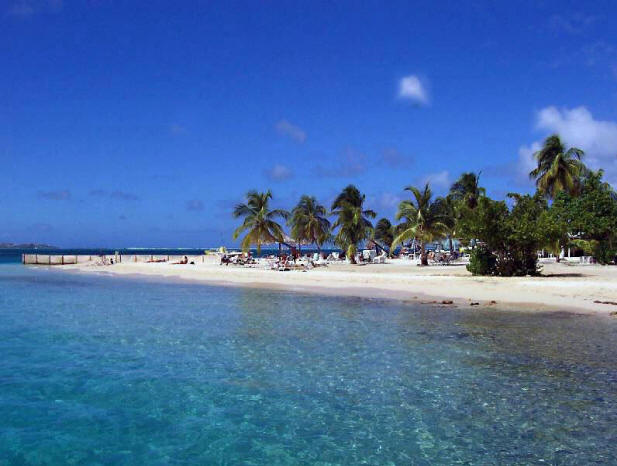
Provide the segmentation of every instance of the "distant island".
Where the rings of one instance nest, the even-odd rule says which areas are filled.
[[[33,243],[24,243],[20,244],[12,243],[0,243],[0,249],[59,249],[55,246],[45,244]]]

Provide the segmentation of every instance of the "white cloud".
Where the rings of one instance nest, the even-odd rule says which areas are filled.
[[[284,119],[279,121],[275,124],[275,128],[279,134],[286,136],[294,140],[299,143],[304,143],[307,137],[306,132],[301,128],[295,125]]]
[[[534,153],[541,149],[541,144],[538,140],[529,145],[525,145],[520,147],[518,153],[519,156],[518,163],[519,178],[518,181],[525,184],[530,182],[529,176],[529,172],[535,168],[536,164],[534,157]]]
[[[536,128],[543,131],[548,135],[555,133],[559,135],[567,146],[577,147],[585,151],[585,163],[593,169],[604,168],[607,180],[613,184],[617,184],[617,122],[594,119],[592,113],[586,108],[582,106],[570,109],[559,109],[553,105],[540,110],[537,115]],[[522,146],[519,150],[519,166],[521,171],[529,172],[535,165],[533,159],[533,153],[541,148],[542,141],[537,141],[528,146]]]
[[[433,190],[440,189],[447,189],[452,185],[449,172],[446,170],[443,171],[426,175],[422,179],[421,177],[420,185],[429,184]]]
[[[601,159],[611,158],[614,162],[617,153],[617,122],[598,120],[594,119],[590,111],[581,106],[570,110],[566,109],[560,110],[552,106],[543,109],[538,113],[537,128],[558,133],[569,144],[580,148],[586,151],[590,157]]]
[[[291,169],[283,165],[279,164],[275,164],[271,169],[264,171],[267,178],[273,181],[283,181],[289,179],[293,176]]]
[[[416,75],[411,75],[401,79],[399,83],[399,90],[398,94],[399,98],[410,100],[419,104],[429,104],[429,98],[428,93],[421,81]]]

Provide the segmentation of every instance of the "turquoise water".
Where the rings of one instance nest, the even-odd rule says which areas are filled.
[[[544,315],[420,307],[358,299],[323,297],[281,292],[122,280],[113,277],[81,276],[11,264],[0,267],[0,464],[405,464],[616,464],[617,456],[617,319],[560,314]]]

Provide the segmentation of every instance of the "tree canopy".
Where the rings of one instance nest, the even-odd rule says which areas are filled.
[[[280,209],[270,209],[270,201],[272,198],[272,191],[260,192],[251,189],[246,196],[247,202],[238,204],[234,209],[233,214],[234,218],[244,218],[243,223],[233,232],[233,238],[237,239],[242,232],[247,232],[241,242],[242,251],[248,251],[253,244],[257,247],[258,254],[261,250],[262,245],[283,241],[284,235],[283,230],[281,225],[274,220],[277,218],[287,219],[289,215],[287,211]]]
[[[580,149],[574,147],[567,149],[558,135],[552,135],[545,140],[542,148],[533,155],[537,163],[537,167],[532,170],[529,175],[533,179],[535,179],[536,185],[540,193],[552,199],[561,192],[566,192],[572,195],[576,193],[580,186],[579,181],[580,177],[585,173],[585,166],[580,162],[585,153]]]

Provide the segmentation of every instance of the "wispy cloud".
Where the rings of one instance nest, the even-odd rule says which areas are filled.
[[[413,157],[402,154],[400,151],[394,148],[388,148],[383,150],[379,159],[379,163],[387,166],[391,168],[409,168],[413,163]]]
[[[169,130],[172,135],[183,135],[188,133],[188,131],[185,127],[178,124],[174,124],[170,125]]]
[[[116,191],[111,192],[110,197],[112,199],[127,201],[135,201],[140,199],[137,195],[118,190]]]
[[[542,108],[536,115],[536,129],[540,130],[547,135],[555,133],[559,135],[567,145],[577,147],[585,151],[585,162],[593,169],[604,168],[608,180],[613,184],[617,184],[617,122],[611,121],[597,120],[587,108],[582,106],[569,109],[565,108],[561,109],[554,106]],[[520,147],[519,152],[519,169],[521,173],[528,173],[535,165],[532,154],[541,148],[542,140]]]
[[[366,171],[367,159],[367,155],[351,147],[347,147],[342,152],[333,162],[332,164],[327,166],[317,165],[314,170],[316,175],[324,177],[338,177],[347,178],[357,176],[362,174]]]
[[[601,41],[600,41],[585,45],[581,49],[580,54],[585,64],[591,67],[595,66],[614,65],[617,61],[617,49],[614,45]]]
[[[62,8],[63,4],[62,0],[16,0],[10,3],[6,11],[6,15],[16,17],[26,18],[36,14],[50,12],[57,12]]]
[[[90,196],[96,197],[107,198],[115,200],[130,201],[136,201],[140,199],[140,197],[134,194],[118,190],[110,192],[102,189],[95,189],[90,191]]]
[[[265,170],[264,174],[269,180],[274,181],[284,181],[289,179],[293,177],[293,173],[291,169],[284,165],[280,164],[275,164],[271,169]]]
[[[549,23],[549,27],[557,33],[565,33],[573,35],[581,34],[596,23],[601,17],[594,15],[586,15],[579,13],[574,13],[569,15],[561,14],[556,14],[551,16],[548,21]]]
[[[216,201],[216,206],[219,210],[227,212],[232,210],[235,206],[243,201],[239,199],[222,199]]]
[[[202,211],[204,210],[204,206],[203,201],[196,199],[192,199],[194,200],[190,200],[186,201],[185,206],[188,211]]]
[[[427,105],[429,102],[429,96],[425,86],[417,75],[410,75],[400,79],[399,84],[398,97],[402,99],[408,100],[421,105]]]
[[[295,125],[284,119],[282,119],[275,124],[275,128],[278,133],[282,135],[286,136],[299,143],[304,143],[307,137],[306,132],[300,127]]]
[[[68,190],[54,190],[50,191],[38,191],[38,197],[42,199],[49,200],[59,201],[70,200],[71,198],[71,192]]]
[[[36,223],[30,226],[32,231],[46,233],[53,231],[53,229],[52,225],[45,223]]]
[[[402,197],[396,194],[389,192],[383,192],[375,196],[371,196],[367,197],[367,205],[377,211],[379,216],[390,216],[394,214],[398,206],[402,199]]]
[[[610,76],[615,77],[617,66],[617,48],[611,43],[600,40],[593,42],[585,43],[578,48],[564,47],[555,52],[556,57],[548,64],[553,68],[570,67],[578,67],[585,66],[591,68],[595,68],[600,71],[604,71]]]

